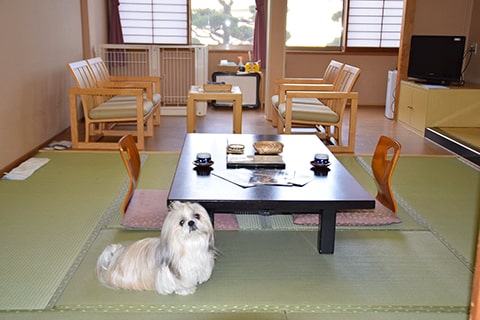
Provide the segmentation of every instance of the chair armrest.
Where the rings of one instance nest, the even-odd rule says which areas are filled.
[[[297,91],[286,91],[286,99],[301,98],[308,98],[331,99],[346,99],[350,100],[357,99],[358,101],[358,92],[348,92],[326,91]]]
[[[287,91],[321,91],[329,91],[333,90],[333,84],[312,84],[314,83],[307,84],[303,83],[303,84],[298,83],[298,84],[285,83],[279,85],[278,90],[279,101],[285,101],[285,96]]]
[[[295,91],[293,90],[300,91],[332,91],[333,89],[333,84],[325,84],[327,83],[321,84],[309,84],[305,83],[301,84],[292,84],[288,83],[290,84],[281,84],[279,88],[280,88],[280,91]]]
[[[345,100],[345,103],[342,103],[341,110],[332,110],[341,116],[339,117],[343,119],[343,113],[347,102],[349,99],[352,103],[352,105],[355,109],[355,116],[358,103],[358,92],[343,92],[321,91],[288,91],[286,96],[285,109],[285,120],[291,123],[292,119],[292,107],[294,98],[306,98],[329,99],[331,100],[336,99],[340,99]]]
[[[322,78],[278,78],[274,80],[273,92],[274,94],[278,94],[280,85],[285,84],[325,84],[325,80]]]
[[[161,80],[162,78],[158,76],[110,76],[110,80],[116,82],[121,82],[125,81],[130,82],[149,82],[153,83],[154,87],[154,93],[156,93],[160,94],[161,86]]]
[[[113,81],[142,81],[153,82],[160,81],[161,79],[161,77],[157,76],[110,76],[110,80]]]
[[[129,81],[131,82],[123,81],[97,81],[97,85],[102,88],[136,88],[144,90],[146,94],[148,100],[153,101],[153,85],[151,82]]]
[[[143,91],[142,89],[120,88],[122,89],[104,88],[70,88],[68,92],[72,95],[79,95],[102,96],[113,96],[117,95],[128,96],[135,96],[139,97],[143,99]]]
[[[322,78],[278,78],[280,79],[275,79],[274,83],[277,84],[319,84],[326,83],[324,79]]]

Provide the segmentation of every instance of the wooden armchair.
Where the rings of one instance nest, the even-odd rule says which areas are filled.
[[[152,89],[150,83],[143,86],[138,82],[136,88],[99,88],[92,71],[86,61],[79,61],[67,65],[70,72],[78,88],[70,88],[69,93],[71,127],[72,149],[116,149],[118,146],[116,142],[106,142],[98,141],[104,136],[122,136],[129,133],[134,134],[137,138],[138,149],[144,149],[144,136],[153,136],[153,115],[155,107],[152,101],[143,98],[146,91],[147,97],[152,96]],[[77,100],[80,95],[85,121],[85,138],[83,142],[79,140]]]
[[[333,87],[339,77],[340,73],[344,66],[344,64],[335,60],[331,60],[325,71],[323,78],[282,78],[274,80],[274,94],[271,99],[272,104],[277,110],[281,100],[283,103],[286,90],[292,90],[307,91],[311,90],[320,91],[329,91],[333,90]],[[314,98],[296,98],[294,102],[298,102],[318,104],[318,100]]]
[[[332,151],[343,152],[354,152],[354,148],[356,128],[356,118],[358,106],[358,93],[352,93],[351,91],[360,74],[360,69],[356,67],[348,65],[344,65],[333,87],[332,91],[308,91],[288,90],[284,93],[280,92],[279,98],[281,102],[285,94],[285,102],[278,105],[276,109],[277,119],[277,128],[279,134],[291,134],[293,126],[311,127],[317,129],[315,132],[321,139],[326,141]],[[350,104],[350,117],[349,126],[348,143],[344,144],[342,138],[342,128],[345,110],[348,104]],[[315,103],[306,102],[298,99],[314,99]]]
[[[91,69],[96,80],[96,85],[99,87],[105,87],[109,88],[114,87],[121,88],[119,87],[128,88],[144,88],[146,84],[152,87],[152,92],[149,97],[145,92],[143,98],[152,101],[155,106],[154,115],[154,125],[160,125],[160,112],[161,92],[160,77],[150,76],[111,76],[107,67],[102,58],[97,57],[86,60]],[[129,99],[129,97],[122,96],[121,99]],[[134,97],[130,97],[131,100]]]

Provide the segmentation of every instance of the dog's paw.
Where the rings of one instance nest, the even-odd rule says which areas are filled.
[[[190,295],[196,292],[196,287],[191,287],[193,288],[189,288],[178,290],[175,291],[176,294],[184,296],[189,295]]]

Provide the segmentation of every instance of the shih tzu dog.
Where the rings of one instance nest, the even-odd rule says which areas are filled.
[[[129,246],[125,246],[121,244],[114,244],[107,246],[97,260],[96,275],[99,281],[104,285],[111,288],[143,291],[154,290],[161,294],[171,294],[186,295],[193,294],[196,290],[197,285],[207,281],[211,276],[214,266],[217,251],[214,246],[214,236],[212,224],[208,214],[202,206],[196,203],[189,203],[173,202],[169,208],[169,212],[164,222],[159,238],[147,238],[136,242]]]

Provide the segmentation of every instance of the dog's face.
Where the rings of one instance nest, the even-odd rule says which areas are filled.
[[[196,203],[187,203],[173,202],[170,207],[169,213],[166,218],[163,225],[162,232],[170,234],[170,237],[174,237],[185,240],[197,237],[206,237],[208,238],[213,237],[213,227],[209,216],[206,210],[200,205]]]

